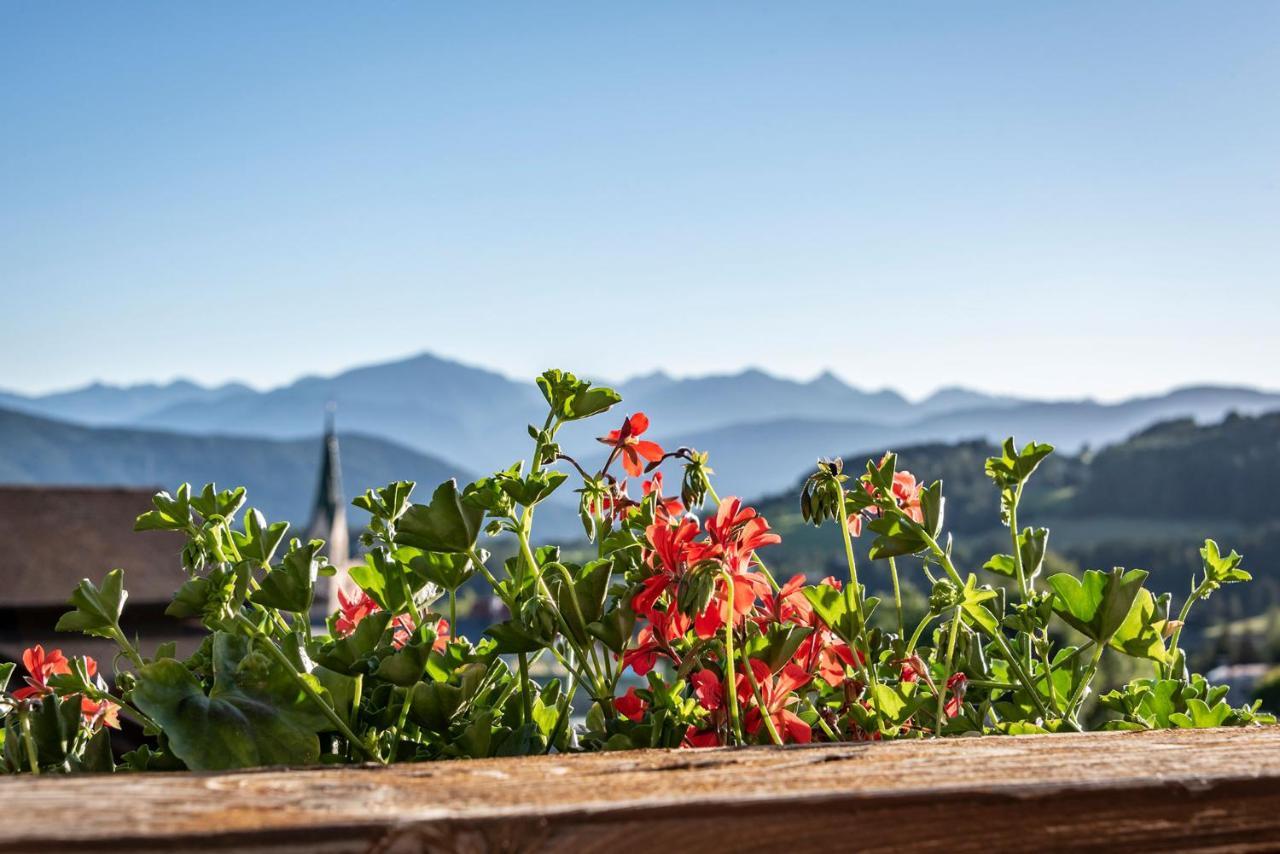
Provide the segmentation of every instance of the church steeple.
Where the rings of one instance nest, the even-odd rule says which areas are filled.
[[[308,538],[325,540],[327,545],[324,551],[333,565],[343,566],[349,561],[350,551],[341,468],[339,444],[335,428],[336,404],[331,401],[327,406],[318,486],[307,533]]]

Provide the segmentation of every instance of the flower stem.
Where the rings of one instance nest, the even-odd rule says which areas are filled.
[[[873,705],[879,719],[880,713],[877,692],[878,684],[875,671],[876,664],[872,657],[871,651],[866,639],[866,624],[863,608],[861,587],[858,580],[855,556],[848,524],[848,513],[845,492],[842,486],[837,485],[840,498],[840,512],[839,523],[843,539],[849,571],[849,585],[846,591],[846,597],[851,600],[859,625],[857,640],[861,647],[860,655],[863,659],[860,669],[867,683]]]
[[[961,626],[962,616],[962,609],[957,605],[949,634],[944,673],[940,686],[936,689],[937,699],[935,729],[935,736],[941,737],[943,728],[947,686],[952,674],[956,641]]]
[[[1083,677],[1072,696],[1069,700],[1064,714],[1069,720],[1076,721],[1079,710],[1089,686],[1096,673],[1102,654],[1105,649],[1104,645],[1098,644]]]
[[[33,735],[32,734],[28,710],[24,709],[19,712],[20,726],[24,743],[26,748],[28,761],[33,774],[38,775],[40,771],[36,747]]]
[[[727,698],[731,725],[736,744],[744,743],[737,699],[735,666],[734,661],[733,622],[734,583],[731,574],[723,573],[727,586],[727,600],[729,604],[730,614],[725,625],[725,646],[726,650],[725,665],[725,693]]]
[[[895,602],[898,627],[898,634],[900,639],[905,637],[905,625],[903,607],[898,573],[896,567],[896,563],[895,558],[891,557],[888,560],[890,571]]]
[[[775,746],[782,746],[782,740],[779,735],[764,701],[762,693],[750,664],[750,661],[744,647],[742,654],[744,669],[753,693],[757,706],[769,735]]]

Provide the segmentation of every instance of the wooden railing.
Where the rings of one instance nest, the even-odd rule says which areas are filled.
[[[234,773],[0,778],[0,851],[208,850],[330,852],[473,851],[561,851],[630,854],[731,851],[796,852],[1070,850],[1280,850],[1280,728],[1036,736],[690,751],[652,751],[363,767],[264,770]]]

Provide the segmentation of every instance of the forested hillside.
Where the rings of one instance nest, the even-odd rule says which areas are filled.
[[[1200,563],[1197,548],[1207,536],[1246,555],[1245,565],[1260,581],[1247,589],[1248,600],[1232,602],[1232,591],[1226,589],[1215,598],[1218,610],[1255,614],[1272,604],[1280,587],[1280,504],[1273,485],[1280,481],[1280,413],[1257,416],[1232,415],[1216,425],[1198,426],[1188,419],[1158,424],[1118,444],[1084,455],[1054,453],[1037,471],[1024,497],[1020,524],[1051,527],[1049,545],[1059,566],[1106,569],[1116,564],[1150,570],[1152,587],[1183,595]],[[952,445],[930,444],[899,448],[899,466],[927,481],[944,480],[946,530],[955,536],[955,553],[963,566],[976,572],[992,553],[1008,550],[1008,531],[999,525],[999,493],[982,471],[985,458],[998,452],[995,445],[977,441]],[[799,481],[793,489],[759,503],[759,507],[783,536],[783,543],[765,551],[780,572],[840,573],[844,558],[835,528],[812,529],[799,519]],[[869,457],[879,458],[883,448],[845,454],[846,472],[860,473]],[[888,584],[885,570],[871,563],[866,582],[875,589]],[[927,587],[917,569],[903,573],[921,589]]]

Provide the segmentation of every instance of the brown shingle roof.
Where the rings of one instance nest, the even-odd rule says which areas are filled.
[[[63,605],[80,579],[87,577],[97,582],[112,568],[123,568],[130,603],[167,603],[184,578],[180,560],[182,536],[166,532],[133,533],[135,517],[151,508],[150,498],[156,490],[133,488],[38,486],[0,486],[0,608]]]

